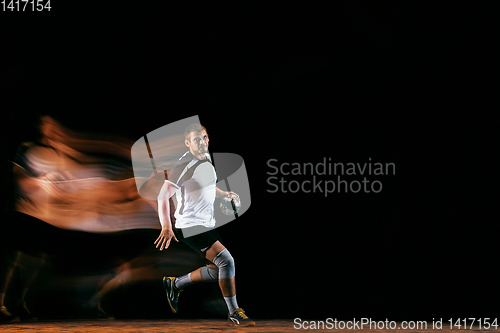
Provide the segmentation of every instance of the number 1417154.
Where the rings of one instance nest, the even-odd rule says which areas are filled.
[[[2,0],[1,3],[3,12],[4,11],[50,11],[51,9],[50,0]]]

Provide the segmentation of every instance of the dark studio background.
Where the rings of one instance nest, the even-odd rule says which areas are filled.
[[[497,143],[499,134],[491,118],[499,81],[494,67],[498,5],[491,2],[404,3],[338,2],[194,3],[190,4],[122,2],[106,7],[101,3],[63,3],[53,0],[51,13],[1,13],[2,73],[2,112],[4,171],[20,142],[30,138],[34,121],[39,114],[50,114],[70,128],[123,135],[135,139],[163,125],[196,114],[210,133],[210,152],[232,152],[244,157],[251,189],[252,207],[237,221],[219,229],[237,263],[239,304],[254,318],[308,318],[312,319],[366,317],[396,320],[498,316],[498,291],[494,272],[498,265],[495,225]],[[324,156],[340,162],[395,162],[397,175],[382,177],[383,191],[378,194],[333,194],[326,199],[321,193],[269,194],[267,160],[276,158],[281,162],[320,162]],[[127,300],[152,313],[165,306],[161,287],[142,285],[145,293],[135,290]],[[155,294],[148,299],[143,293]]]

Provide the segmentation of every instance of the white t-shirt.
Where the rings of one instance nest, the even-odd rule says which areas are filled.
[[[188,151],[178,161],[173,168],[167,171],[167,182],[176,189],[176,199],[177,203],[174,216],[176,220],[175,223],[176,228],[184,228],[201,225],[207,227],[215,227],[214,210],[214,203],[216,195],[216,188],[217,176],[208,153],[205,160],[198,160]]]

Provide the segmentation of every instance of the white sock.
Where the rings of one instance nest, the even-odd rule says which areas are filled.
[[[229,314],[232,314],[235,310],[239,308],[238,303],[237,305],[236,295],[235,295],[231,297],[224,297],[224,299],[227,305],[229,312]]]
[[[178,289],[184,289],[185,287],[190,285],[193,284],[193,283],[190,276],[191,274],[190,272],[189,274],[179,277],[177,277],[174,283],[175,287]]]

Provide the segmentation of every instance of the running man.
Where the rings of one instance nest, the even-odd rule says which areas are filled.
[[[179,160],[169,172],[158,196],[158,209],[160,222],[162,226],[161,232],[155,243],[160,252],[168,247],[172,239],[182,241],[211,263],[181,277],[163,277],[163,283],[172,312],[177,313],[179,296],[184,288],[194,283],[205,281],[218,281],[229,312],[228,323],[237,326],[254,326],[255,322],[249,319],[237,304],[235,282],[235,269],[234,260],[227,248],[222,243],[216,228],[184,239],[182,229],[202,226],[209,228],[215,226],[214,211],[213,213],[215,197],[221,198],[235,194],[231,192],[225,192],[216,187],[217,177],[208,150],[209,137],[205,128],[199,124],[192,124],[184,131],[185,145],[190,149]],[[170,213],[170,198],[176,193],[177,205],[174,216],[175,224],[174,229]]]

